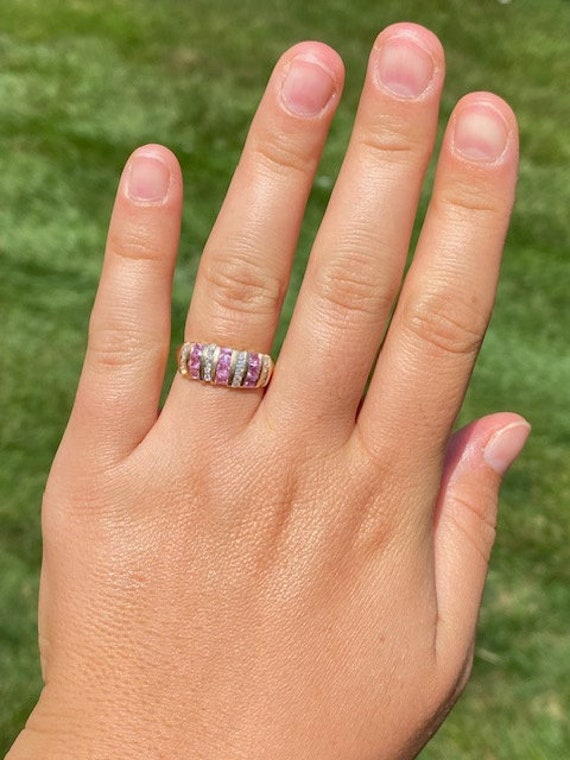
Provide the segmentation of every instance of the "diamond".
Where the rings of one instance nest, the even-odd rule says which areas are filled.
[[[212,382],[214,370],[214,363],[216,348],[217,348],[215,344],[209,344],[204,347],[201,364],[202,368],[201,379],[206,382]]]
[[[240,351],[238,354],[234,371],[234,373],[231,385],[233,387],[240,387],[244,379],[246,373],[248,361],[248,352],[244,351]]]

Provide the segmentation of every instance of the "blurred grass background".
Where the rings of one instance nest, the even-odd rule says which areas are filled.
[[[178,154],[187,180],[184,227],[174,304],[174,343],[179,338],[198,257],[236,162],[252,114],[275,59],[288,46],[303,38],[318,38],[336,47],[348,65],[347,85],[309,205],[292,285],[299,283],[313,233],[322,214],[347,141],[370,46],[378,29],[399,19],[425,23],[441,37],[447,52],[448,74],[441,115],[442,126],[458,98],[469,89],[492,89],[508,99],[520,117],[522,156],[518,200],[507,245],[497,308],[463,412],[464,420],[500,408],[521,411],[535,428],[524,457],[509,475],[503,493],[499,532],[483,609],[473,679],[464,697],[422,758],[489,760],[570,758],[570,391],[570,217],[570,140],[570,3],[566,0],[349,0],[272,0],[48,0],[1,0],[0,13],[0,355],[1,359],[0,560],[0,752],[5,752],[34,704],[41,684],[36,646],[36,601],[41,548],[39,514],[42,487],[71,405],[85,343],[86,326],[98,276],[108,217],[119,172],[131,149],[150,140],[165,143]]]

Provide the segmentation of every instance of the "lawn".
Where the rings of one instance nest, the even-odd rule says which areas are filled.
[[[184,231],[175,289],[174,342],[178,341],[197,260],[237,159],[248,122],[275,59],[283,49],[302,38],[318,38],[338,48],[348,66],[347,87],[309,205],[292,285],[298,284],[310,244],[347,141],[370,44],[379,28],[402,18],[425,23],[437,32],[446,47],[449,73],[442,109],[442,125],[456,100],[469,89],[492,89],[509,99],[520,119],[522,156],[518,198],[507,246],[496,312],[463,411],[464,420],[498,409],[514,409],[529,417],[535,430],[523,457],[510,474],[503,491],[499,532],[483,609],[472,683],[449,720],[422,756],[423,760],[556,760],[570,757],[570,357],[570,143],[567,132],[570,121],[570,3],[566,0],[331,0],[321,3],[304,0],[159,0],[1,0],[0,17],[0,301],[2,305],[0,410],[1,420],[0,499],[0,752],[6,751],[30,710],[40,687],[35,621],[40,551],[39,508],[44,481],[70,407],[84,349],[87,320],[97,281],[108,216],[120,167],[134,146],[154,140],[169,145],[181,159],[186,181]]]

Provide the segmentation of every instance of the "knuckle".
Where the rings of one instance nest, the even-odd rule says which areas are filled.
[[[484,563],[488,563],[496,535],[496,522],[481,505],[476,504],[455,493],[452,497],[453,501],[453,508],[448,511],[454,527],[481,557]]]
[[[339,321],[348,326],[347,317],[351,315],[356,315],[367,320],[374,320],[380,311],[384,308],[390,308],[394,295],[393,290],[379,286],[373,268],[372,262],[361,257],[352,261],[344,260],[340,258],[329,262],[321,271],[315,281],[315,289],[317,298],[323,305],[323,318],[332,318],[336,325]]]
[[[151,231],[148,225],[141,222],[136,224],[132,223],[120,230],[110,229],[107,244],[107,250],[112,254],[122,258],[131,259],[137,261],[156,261],[160,259],[160,247],[156,245]]]
[[[385,156],[390,162],[396,161],[406,164],[411,163],[416,164],[419,157],[428,156],[428,142],[424,133],[416,134],[413,129],[413,124],[406,129],[401,123],[392,123],[386,119],[372,125],[362,131],[357,139],[362,150],[366,154],[372,154],[370,158],[377,161],[379,157]]]
[[[293,140],[287,140],[277,141],[273,135],[263,135],[253,143],[254,164],[262,171],[268,171],[272,174],[283,174],[287,176],[298,174],[305,176],[312,173],[316,162]]]
[[[142,362],[151,362],[159,360],[159,350],[153,357],[153,350],[158,344],[148,335],[143,335],[135,328],[127,322],[120,324],[109,323],[103,326],[99,322],[95,325],[91,320],[88,337],[88,350],[91,362],[103,367],[114,368],[129,365],[139,369]]]
[[[131,362],[137,352],[137,348],[132,340],[129,340],[128,334],[121,331],[113,330],[98,330],[89,333],[89,353],[93,362],[100,366],[112,368],[116,368],[122,366]]]
[[[476,181],[471,177],[457,178],[447,187],[442,188],[436,199],[437,205],[448,209],[455,217],[468,214],[470,219],[474,219],[476,224],[485,220],[488,224],[503,217],[504,211],[503,205],[498,197],[492,192],[488,186]]]
[[[409,333],[436,352],[462,356],[474,356],[478,352],[484,336],[487,325],[487,317],[475,303],[470,303],[463,297],[454,297],[449,293],[424,293],[419,298],[415,298],[405,307],[404,324]]]
[[[246,314],[255,314],[259,316],[273,316],[280,310],[285,288],[281,280],[267,272],[262,263],[251,256],[232,257],[215,257],[206,265],[203,275],[206,282],[210,300],[223,312]]]
[[[370,154],[373,159],[378,162],[378,156],[386,156],[391,163],[397,159],[399,163],[410,163],[416,155],[417,151],[413,143],[397,136],[392,136],[386,133],[378,134],[370,132],[360,137],[360,146],[365,155]]]

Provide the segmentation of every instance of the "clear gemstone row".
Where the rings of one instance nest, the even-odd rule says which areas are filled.
[[[217,348],[215,344],[209,344],[204,347],[202,355],[201,379],[206,382],[212,382],[214,375],[215,357]]]

